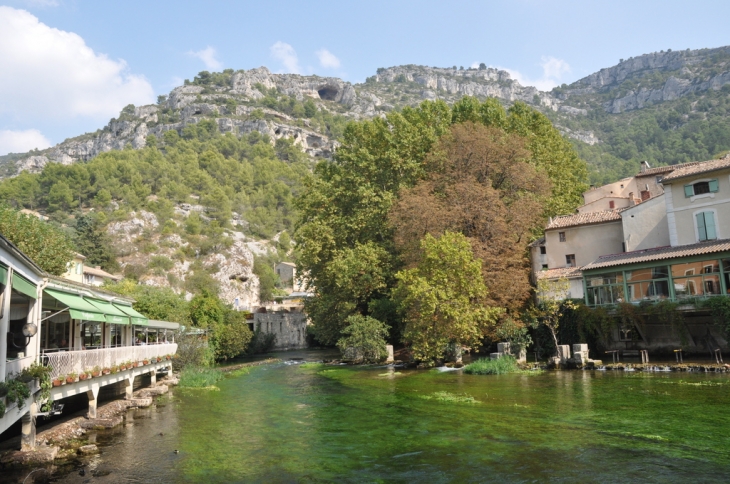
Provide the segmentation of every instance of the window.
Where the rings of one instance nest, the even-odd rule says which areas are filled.
[[[663,176],[661,175],[657,175],[656,178],[656,182],[657,184],[661,184],[663,179]]]
[[[565,232],[559,232],[559,240],[560,242],[564,242],[566,241],[566,237]]]
[[[670,297],[668,277],[669,271],[667,266],[661,266],[657,267],[647,268],[626,272],[626,276],[628,284],[628,295],[629,301],[666,299]]]
[[[576,262],[575,255],[573,254],[569,254],[567,255],[566,256],[566,263],[567,267],[574,267],[576,266]]]
[[[81,275],[83,272],[83,264],[81,263],[76,263],[76,273],[77,275]]]
[[[717,238],[714,212],[710,211],[705,212],[695,213],[698,241],[714,240]]]
[[[545,246],[541,246],[540,249],[540,253],[541,255],[545,255],[546,253],[546,248]]]
[[[708,181],[700,181],[693,184],[686,185],[684,186],[685,194],[686,198],[692,197],[698,195],[718,192],[719,188],[719,183],[717,179],[713,179]]]
[[[542,270],[546,270],[548,269],[548,265],[546,264],[542,264]]]
[[[615,207],[615,202],[613,201],[609,201],[609,207],[610,209],[614,209]]]
[[[614,273],[608,273],[591,276],[586,277],[587,294],[588,304],[592,306],[595,305],[616,304],[624,301],[623,273],[619,272]]]
[[[671,268],[674,286],[674,291],[677,299],[683,299],[689,297],[697,297],[717,295],[721,293],[720,276],[720,265],[718,260],[706,260],[672,265]]]

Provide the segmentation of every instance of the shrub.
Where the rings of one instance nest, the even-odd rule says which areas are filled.
[[[26,398],[30,397],[30,390],[27,384],[17,379],[6,381],[7,385],[8,391],[6,399],[9,404],[17,403],[19,409],[24,406]]]
[[[470,364],[465,366],[463,371],[468,374],[487,375],[498,375],[519,372],[520,370],[515,359],[513,357],[505,355],[500,358],[495,360],[487,359],[480,359]]]
[[[276,343],[276,334],[270,333],[264,333],[258,329],[253,333],[253,337],[249,345],[247,352],[249,354],[255,354],[266,353],[272,350]]]
[[[387,356],[386,347],[386,339],[388,335],[389,326],[369,316],[357,315],[349,316],[346,321],[348,325],[341,333],[345,336],[337,341],[337,346],[344,355],[348,348],[354,348],[357,355],[356,359],[366,363],[374,363],[382,360]]]
[[[190,334],[184,333],[175,338],[178,345],[177,356],[173,361],[173,367],[176,369],[183,369],[189,366],[194,367],[204,367],[209,366],[213,363],[214,357],[213,349],[208,343],[207,336],[199,334]]]

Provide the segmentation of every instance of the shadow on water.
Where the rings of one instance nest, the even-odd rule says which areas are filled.
[[[248,373],[224,378],[218,392],[178,391],[153,408],[131,412],[124,427],[94,435],[102,453],[86,461],[86,477],[75,471],[61,476],[55,482],[101,482],[378,482],[594,482],[617,481],[666,482],[725,482],[730,470],[730,439],[725,408],[730,392],[730,378],[721,375],[655,374],[608,372],[552,372],[536,375],[471,376],[456,372],[420,371],[378,367],[363,368],[302,364],[323,357],[315,352],[277,354],[283,363],[253,368]]]

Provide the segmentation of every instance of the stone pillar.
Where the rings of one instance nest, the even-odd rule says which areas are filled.
[[[99,384],[92,384],[91,389],[86,392],[89,400],[89,404],[87,418],[92,419],[97,418],[97,399],[99,391]]]
[[[22,424],[21,437],[21,450],[26,451],[35,450],[36,441],[36,420],[37,406],[35,402],[31,403],[29,411],[21,417]]]
[[[133,390],[134,376],[129,376],[129,377],[125,379],[125,399],[129,400],[133,398]]]
[[[387,354],[386,363],[393,363],[394,361],[394,352],[393,345],[386,345],[386,352]]]
[[[152,386],[156,385],[157,379],[156,377],[157,371],[158,370],[154,369],[150,372],[151,380],[151,386]]]
[[[570,359],[571,355],[570,352],[570,346],[568,345],[559,345],[558,348],[558,352],[561,364],[562,363],[566,363],[568,359]]]

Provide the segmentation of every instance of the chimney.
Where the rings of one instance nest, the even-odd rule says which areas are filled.
[[[650,168],[650,166],[646,160],[645,160],[641,162],[640,169],[640,173],[644,173],[646,170]]]

